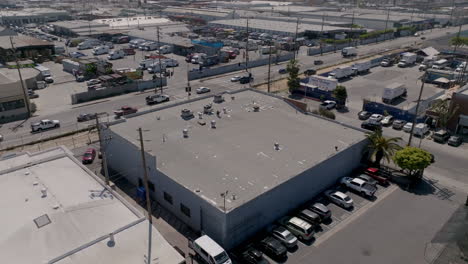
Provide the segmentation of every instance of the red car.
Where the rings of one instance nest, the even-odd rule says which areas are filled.
[[[96,156],[96,150],[92,148],[88,148],[84,154],[83,153],[82,162],[84,164],[91,164],[94,160]]]
[[[384,176],[383,177],[382,172],[380,169],[376,168],[368,168],[364,170],[364,173],[368,175],[374,179],[380,184],[384,186],[388,186],[389,184],[389,183],[388,179]]]
[[[128,106],[123,106],[119,109],[114,111],[114,114],[118,117],[124,116],[129,114],[136,113],[138,110],[136,108]]]

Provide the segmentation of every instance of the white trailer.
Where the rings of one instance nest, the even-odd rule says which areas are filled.
[[[357,54],[357,49],[354,47],[346,47],[342,49],[342,55],[343,57],[356,56]]]
[[[354,72],[352,68],[353,67],[345,67],[341,68],[337,68],[333,70],[333,71],[329,73],[329,76],[338,80],[346,78],[352,76]]]
[[[369,71],[371,67],[371,63],[370,61],[366,61],[366,62],[357,63],[352,66],[352,68],[354,72],[354,74],[360,74],[364,73],[369,72]]]
[[[313,75],[315,76],[310,76],[309,79],[308,84],[311,85],[315,86],[322,90],[331,91],[335,90],[338,84],[338,82],[336,79],[332,79],[317,75]]]
[[[274,46],[262,46],[261,49],[261,54],[270,54],[270,51],[273,55],[276,51],[276,47]]]
[[[34,68],[40,72],[43,79],[47,77],[50,77],[51,75],[50,69],[41,65],[39,65]]]
[[[382,97],[382,100],[384,103],[391,104],[397,99],[406,96],[407,92],[407,90],[404,84],[398,83],[393,83],[384,88],[384,89]]]
[[[115,51],[110,52],[108,56],[106,57],[110,60],[120,59],[125,57],[125,52],[122,50],[113,50]]]
[[[400,63],[399,61],[398,66],[399,67],[407,67],[414,64],[416,62],[417,56],[415,53],[406,52],[401,55]]]

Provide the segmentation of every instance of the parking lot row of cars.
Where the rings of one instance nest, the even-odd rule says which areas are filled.
[[[374,200],[379,185],[386,188],[389,184],[388,179],[381,174],[378,168],[368,168],[356,177],[344,177],[338,182],[338,186],[326,191],[321,195],[303,207],[287,216],[281,218],[262,232],[256,235],[251,242],[246,245],[234,250],[231,254],[235,263],[244,263],[248,264],[259,263],[269,263],[264,254],[270,259],[276,262],[286,262],[288,254],[291,254],[298,250],[298,243],[302,243],[306,246],[311,245],[316,237],[322,235],[324,230],[330,230],[339,219],[343,219],[343,216],[333,216],[334,213],[342,214],[338,210],[344,211],[346,215],[350,215],[362,202],[356,203],[351,196],[359,200]]]
[[[410,134],[412,129],[414,135],[419,137],[423,137],[429,133],[430,133],[430,129],[428,125],[424,123],[420,123],[414,124],[412,122],[408,122],[404,120],[396,119],[393,116],[389,115],[374,114],[370,112],[366,111],[360,111],[358,114],[358,118],[365,121],[360,126],[365,129],[374,131],[383,127],[391,127],[396,130],[401,130]],[[450,135],[449,131],[443,130],[438,131],[434,132],[432,137],[434,141],[442,144],[449,143],[447,144],[455,147],[461,145],[463,142],[461,137],[454,135]]]

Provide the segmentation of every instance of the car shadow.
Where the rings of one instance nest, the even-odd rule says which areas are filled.
[[[295,246],[291,248],[287,248],[287,251],[291,253],[293,253],[297,251],[299,247],[296,245]]]
[[[309,240],[300,240],[302,244],[307,245],[305,246],[310,246],[315,242],[315,238],[313,238]]]

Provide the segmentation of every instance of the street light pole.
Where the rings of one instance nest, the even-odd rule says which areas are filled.
[[[416,120],[418,115],[419,107],[425,82],[426,72],[421,78],[421,82],[422,82],[418,97],[416,107],[414,116],[412,122],[412,126],[410,132],[409,138],[407,146],[411,146],[412,139],[413,137],[413,133],[415,125]]]

